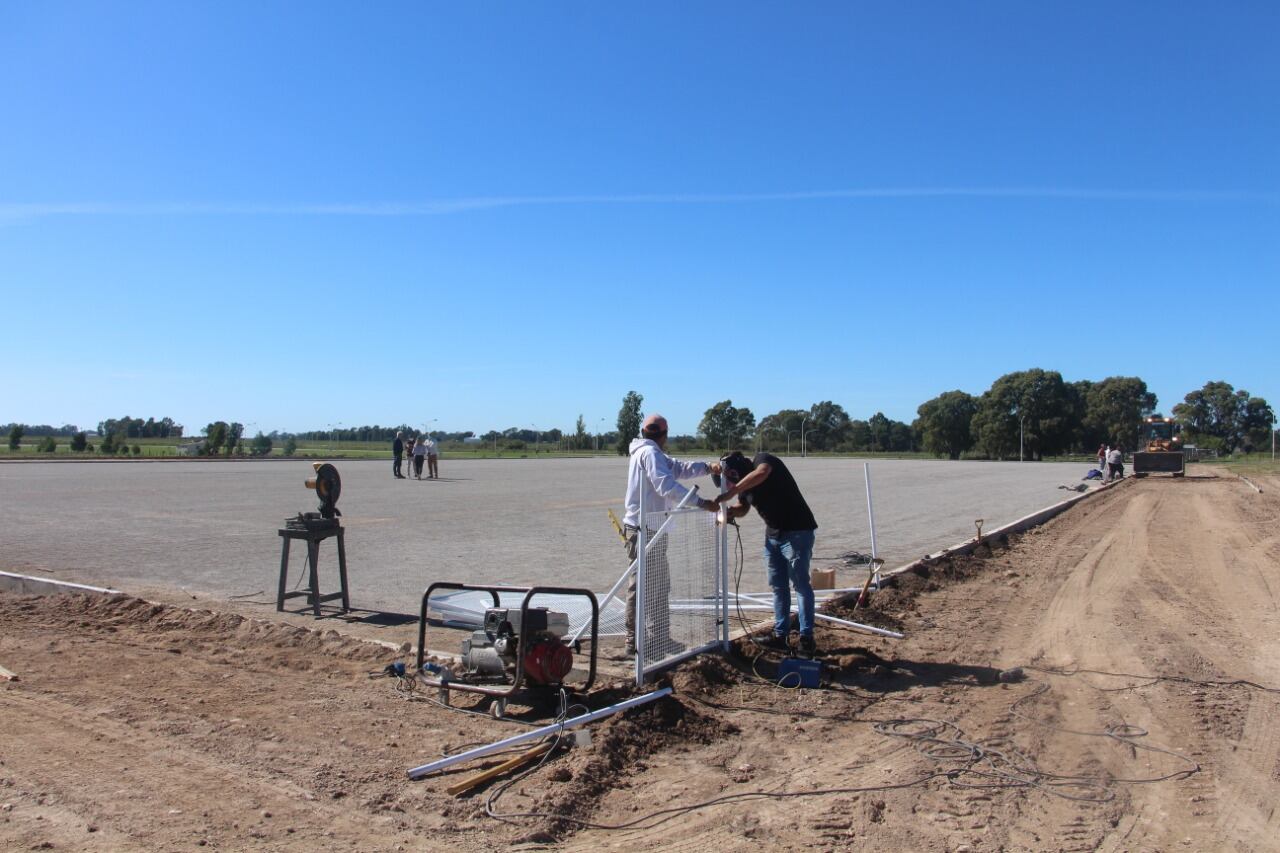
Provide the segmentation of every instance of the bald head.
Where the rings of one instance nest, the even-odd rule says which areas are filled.
[[[641,431],[642,436],[647,439],[653,440],[661,446],[665,443],[668,427],[666,419],[659,414],[654,414],[647,417],[643,423]]]

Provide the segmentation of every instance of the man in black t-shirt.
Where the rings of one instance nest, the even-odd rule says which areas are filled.
[[[817,524],[793,477],[783,462],[777,456],[762,452],[749,461],[738,451],[722,456],[721,462],[724,475],[731,487],[716,499],[720,504],[737,495],[739,504],[724,509],[729,518],[742,517],[754,506],[766,524],[764,556],[770,585],[774,594],[774,633],[771,647],[788,650],[791,599],[790,588],[794,586],[798,599],[800,650],[810,653],[815,652],[814,629],[815,598],[810,579],[810,566]]]

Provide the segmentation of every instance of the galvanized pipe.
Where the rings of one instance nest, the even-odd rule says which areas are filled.
[[[459,763],[486,756],[526,742],[532,741],[557,732],[578,727],[666,696],[672,694],[672,689],[668,687],[557,723],[522,733],[488,745],[478,747],[406,771],[410,779],[416,779]]]

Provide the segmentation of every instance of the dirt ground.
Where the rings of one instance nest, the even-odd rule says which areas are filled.
[[[119,598],[0,596],[0,663],[21,678],[0,685],[0,848],[9,849],[496,849],[554,843],[565,849],[1145,850],[1278,850],[1280,840],[1280,478],[1257,479],[1263,494],[1224,472],[1220,476],[1123,482],[1027,534],[899,576],[857,618],[904,629],[902,642],[825,629],[819,632],[828,687],[790,690],[773,683],[776,658],[741,642],[729,658],[703,657],[671,674],[676,696],[596,724],[591,748],[560,751],[508,788],[499,783],[455,799],[444,788],[496,758],[413,783],[404,770],[440,755],[523,730],[520,726],[408,699],[394,678],[374,677],[397,653],[338,631]],[[615,701],[630,689],[620,677],[584,699],[593,708]]]

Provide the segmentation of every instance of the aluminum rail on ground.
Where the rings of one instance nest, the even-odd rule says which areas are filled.
[[[668,687],[563,721],[525,732],[491,744],[473,749],[408,770],[407,774],[410,779],[416,779],[459,763],[486,756],[513,746],[528,742],[556,732],[571,729],[671,694],[673,690]]]
[[[904,639],[904,634],[835,617],[821,613],[815,613],[815,618],[835,624],[877,635],[895,639]],[[767,604],[764,600],[744,594],[736,593],[731,593],[736,598],[758,604]]]

